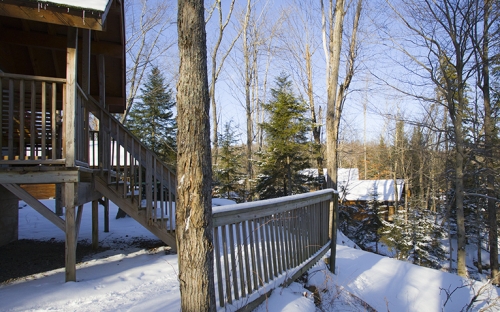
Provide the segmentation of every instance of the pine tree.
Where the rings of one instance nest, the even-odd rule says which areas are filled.
[[[127,124],[132,133],[138,137],[146,146],[152,150],[164,161],[175,168],[176,156],[176,137],[177,125],[172,111],[176,104],[173,97],[172,92],[165,80],[159,68],[155,66],[152,69],[143,88],[141,88],[142,95],[140,98],[142,102],[137,103],[131,111],[127,120]]]
[[[225,198],[245,198],[241,192],[242,192],[245,186],[239,183],[244,179],[240,169],[243,155],[239,149],[234,145],[237,143],[235,131],[233,129],[230,121],[224,125],[224,132],[219,134],[218,142],[219,148],[218,156],[219,160],[214,170],[214,177],[215,195]]]
[[[276,80],[276,88],[271,89],[272,100],[263,106],[269,116],[269,120],[261,125],[266,135],[266,149],[262,155],[263,159],[260,165],[261,170],[256,189],[261,199],[285,196],[308,191],[304,186],[306,181],[304,176],[299,171],[309,167],[307,152],[308,150],[307,132],[311,126],[305,115],[307,108],[306,104],[295,97],[291,88],[292,84],[288,76],[282,73]]]

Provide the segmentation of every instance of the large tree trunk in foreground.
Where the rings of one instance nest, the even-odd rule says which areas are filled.
[[[177,85],[178,133],[178,159],[177,170],[178,180],[176,210],[177,223],[176,228],[179,268],[179,274],[182,311],[215,311],[216,305],[215,301],[213,264],[213,240],[211,214],[211,164],[208,85],[207,70],[206,38],[203,0],[178,0],[178,41],[180,60],[179,80]]]

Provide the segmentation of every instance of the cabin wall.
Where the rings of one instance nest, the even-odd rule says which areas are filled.
[[[56,185],[54,184],[21,184],[20,186],[34,197],[37,199],[51,199],[56,197]]]
[[[9,191],[0,185],[0,247],[18,239],[18,198]]]

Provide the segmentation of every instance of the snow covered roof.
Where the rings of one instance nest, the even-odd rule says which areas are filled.
[[[359,180],[359,172],[358,168],[339,168],[338,171],[337,176],[337,180],[340,181],[355,181]]]
[[[387,201],[395,201],[395,193],[394,180],[362,180],[343,182],[339,182],[339,186],[340,198],[349,201],[370,201],[375,199],[380,202]],[[397,179],[397,200],[401,199],[404,182],[404,179]]]
[[[358,168],[338,168],[338,174],[337,172],[338,181],[350,181],[359,180],[359,172]],[[301,174],[313,177],[317,177],[318,175],[318,169],[316,168],[308,168],[310,169],[305,169],[301,171]],[[327,177],[327,169],[323,167],[323,175]]]
[[[75,8],[78,8],[86,10],[91,10],[96,11],[105,12],[108,6],[113,0],[87,0],[83,1],[79,0],[38,0],[38,3],[42,4],[51,5],[51,4],[59,6]]]
[[[31,0],[11,0],[7,1],[0,1],[0,15],[10,17],[47,23],[74,27],[102,31],[105,29],[105,24],[109,12],[113,10],[120,14],[122,10],[122,4],[116,0],[117,5],[113,8],[112,4],[115,0],[39,0],[35,1]]]

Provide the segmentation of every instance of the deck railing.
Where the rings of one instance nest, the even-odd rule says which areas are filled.
[[[0,164],[63,164],[61,152],[62,141],[60,128],[62,119],[61,110],[64,104],[65,79],[11,74],[0,72],[0,117],[2,132],[0,139],[1,155]]]
[[[129,202],[140,210],[145,208],[149,222],[164,221],[158,223],[172,234],[175,230],[175,204],[176,178],[174,173],[151,151],[143,144],[113,116],[99,105],[93,98],[89,98],[85,103],[86,108],[99,120],[99,132],[90,132],[89,165],[95,169],[100,169],[102,176],[107,178],[109,186],[114,184],[115,189],[119,190]]]
[[[286,285],[301,275],[330,249],[330,237],[334,237],[333,224],[332,220],[338,195],[331,189],[310,193],[254,202],[213,208],[214,248],[217,302],[220,307],[227,307],[231,310],[238,309],[252,302],[256,305],[263,300],[269,291],[282,284]]]

